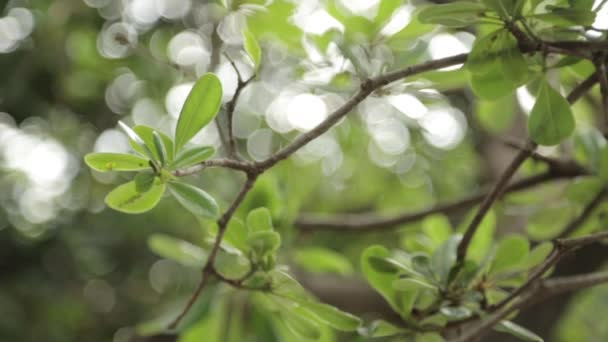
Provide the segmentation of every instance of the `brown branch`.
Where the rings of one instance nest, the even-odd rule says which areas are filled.
[[[308,230],[333,230],[345,232],[354,232],[369,231],[394,228],[401,225],[417,221],[431,215],[439,213],[448,214],[456,213],[468,209],[483,200],[487,195],[488,191],[483,191],[470,195],[456,201],[440,204],[433,207],[414,212],[407,212],[403,214],[387,217],[383,217],[372,214],[366,214],[334,215],[330,217],[326,217],[318,215],[302,215],[296,219],[294,224],[301,229]],[[514,182],[506,187],[504,193],[508,193],[525,190],[546,182],[559,179],[575,177],[581,175],[588,174],[585,170],[572,163],[568,163],[564,162],[549,171],[525,178]]]
[[[218,232],[207,260],[202,270],[202,277],[200,282],[196,289],[181,312],[169,326],[169,329],[174,329],[190,310],[200,295],[202,291],[208,282],[211,275],[217,275],[214,264],[216,258],[228,224],[235,212],[253,186],[257,178],[258,174],[254,173],[248,173],[247,179],[238,194],[229,207],[217,221],[218,228]]]
[[[360,89],[354,96],[331,114],[322,122],[312,130],[299,136],[289,144],[266,159],[255,164],[262,170],[265,170],[288,157],[302,147],[319,136],[326,132],[345,116],[367,97],[376,90],[394,81],[425,72],[464,63],[468,55],[467,53],[454,56],[430,61],[412,66],[374,78],[369,79],[361,84]]]
[[[238,153],[236,145],[236,140],[234,136],[233,127],[233,118],[237,102],[242,91],[250,82],[254,79],[255,75],[250,77],[246,80],[244,80],[241,74],[234,61],[226,54],[225,55],[231,64],[237,75],[238,81],[236,89],[234,94],[231,100],[226,104],[227,126],[228,136],[227,138],[228,142],[229,156],[233,158],[238,158]]]
[[[483,200],[471,222],[465,231],[457,249],[457,263],[462,264],[465,258],[468,247],[476,231],[483,219],[494,203],[503,193],[507,184],[516,171],[531,154],[536,145],[530,141],[529,147],[519,152],[502,174],[497,182],[491,190]]]
[[[596,66],[600,87],[600,91],[602,99],[602,107],[603,117],[604,123],[602,131],[604,136],[608,136],[608,76],[606,66],[606,54],[602,52],[596,62]]]
[[[515,173],[521,164],[531,155],[537,145],[533,142],[529,142],[529,147],[519,152],[500,177],[493,189],[488,194],[481,204],[479,209],[471,222],[465,232],[462,239],[459,244],[457,250],[457,263],[462,265],[466,256],[467,250],[470,243],[482,220],[491,208],[493,204],[500,196],[509,180]],[[587,82],[591,76],[570,92],[566,100],[571,104],[575,103],[580,97],[582,94],[579,90],[580,87],[587,87]]]
[[[581,214],[568,224],[561,234],[560,233],[560,238],[566,237],[574,233],[587,218],[590,217],[593,212],[601,203],[604,198],[608,193],[608,188],[604,187],[594,197],[584,208]]]
[[[173,176],[181,177],[196,174],[207,168],[214,167],[219,167],[237,170],[247,173],[255,172],[255,167],[251,164],[246,162],[230,159],[210,159],[202,162],[196,165],[186,168],[173,171]]]

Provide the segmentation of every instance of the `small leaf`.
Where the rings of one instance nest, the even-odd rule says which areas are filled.
[[[439,24],[451,27],[461,27],[473,25],[481,15],[485,9],[483,5],[471,2],[458,2],[456,3],[452,3],[428,6],[420,11],[418,17],[419,21],[424,24]]]
[[[214,148],[210,146],[199,146],[187,149],[186,149],[179,153],[175,159],[170,166],[171,169],[177,169],[194,165],[202,162],[206,160],[212,156],[215,152]]]
[[[257,72],[260,66],[261,60],[261,50],[257,40],[253,34],[248,30],[243,30],[244,46],[245,50],[251,59],[253,63],[254,68],[254,72]]]
[[[588,26],[593,24],[596,17],[596,13],[591,11],[568,8],[563,8],[555,7],[551,12],[530,16],[533,18],[558,26],[566,27],[571,26]]]
[[[144,155],[153,160],[156,160],[156,157],[151,150],[146,144],[142,138],[134,131],[130,127],[119,120],[118,123],[119,127],[129,138],[131,140],[137,145]]]
[[[547,81],[543,79],[541,83],[535,104],[530,114],[528,122],[528,129],[530,137],[537,143],[543,145],[556,145],[571,135],[575,127],[575,121],[569,104],[563,96],[549,85]]]
[[[383,320],[376,320],[370,323],[369,327],[363,327],[358,329],[358,332],[363,336],[371,338],[386,337],[404,333],[406,330]]]
[[[224,240],[229,243],[233,246],[242,251],[246,251],[248,247],[246,242],[248,233],[247,229],[241,219],[236,218],[232,218],[229,222],[225,233]]]
[[[452,236],[441,245],[434,253],[431,260],[432,267],[434,271],[439,277],[439,281],[443,284],[447,284],[448,276],[452,268],[456,261],[456,251],[460,242],[461,238],[461,234],[457,234]]]
[[[496,225],[496,215],[494,211],[490,209],[481,222],[467,250],[467,259],[472,260],[479,264],[484,260],[491,248],[494,240],[494,236]],[[473,216],[469,216],[471,218],[465,221],[468,225]],[[472,214],[476,212],[472,210]]]
[[[273,231],[272,220],[271,215],[269,210],[265,207],[261,207],[253,210],[248,213],[247,218],[247,226],[250,232],[269,231]]]
[[[153,234],[148,239],[148,246],[153,252],[162,257],[179,263],[186,266],[199,268],[206,262],[207,254],[203,249],[186,241],[162,234]]]
[[[112,153],[91,153],[86,155],[84,159],[87,165],[94,170],[103,172],[110,171],[133,171],[149,169],[150,167],[148,160],[140,157],[128,154]]]
[[[153,134],[153,142],[155,149],[158,154],[158,161],[159,159],[161,165],[165,165],[168,161],[167,153],[166,148],[162,139],[158,132],[154,131]]]
[[[269,253],[275,252],[280,247],[281,241],[280,235],[278,233],[271,231],[259,231],[248,234],[247,242],[248,246],[260,257],[267,255]]]
[[[189,184],[178,181],[171,181],[169,184],[169,189],[178,202],[195,215],[202,218],[215,219],[219,213],[219,209],[215,199],[203,190]]]
[[[391,258],[387,258],[371,256],[368,260],[369,265],[377,272],[382,273],[397,273],[403,271],[408,274],[412,274],[416,272],[409,267],[408,267],[400,262]]]
[[[119,186],[110,192],[105,198],[105,203],[111,208],[121,212],[133,214],[146,212],[154,208],[161,198],[167,185],[155,177],[154,183],[148,191],[142,193],[137,191],[137,186],[134,180]]]
[[[520,235],[511,235],[501,240],[498,245],[494,259],[493,258],[490,273],[497,273],[511,269],[518,266],[522,262],[528,258],[529,252],[529,241],[524,237]]]
[[[342,311],[330,305],[317,302],[305,301],[297,302],[303,307],[312,313],[320,320],[340,331],[356,331],[362,321],[357,317],[351,314]]]
[[[142,125],[138,125],[133,127],[133,131],[142,139],[145,145],[151,151],[154,156],[154,160],[160,160],[161,157],[159,152],[155,145],[153,135],[155,133],[159,135],[165,147],[166,156],[167,162],[173,161],[173,141],[168,136],[163,133],[156,130],[150,127]],[[130,144],[133,149],[143,155],[147,155],[147,153],[141,145],[130,139]]]
[[[445,215],[438,214],[436,215],[429,216],[422,221],[422,231],[437,245],[439,245],[449,238],[452,231],[451,225],[449,221]]]
[[[544,340],[539,336],[535,334],[527,329],[516,324],[510,321],[502,321],[494,327],[494,330],[501,332],[510,334],[524,341],[535,342],[543,342]]]
[[[385,247],[378,245],[372,245],[364,250],[361,257],[361,266],[362,272],[366,279],[373,288],[380,293],[391,306],[395,310],[400,313],[401,307],[398,295],[392,285],[392,283],[397,277],[395,273],[388,273],[378,272],[372,264],[372,259],[385,259],[390,257],[390,252]]]
[[[475,41],[466,62],[466,66],[471,74],[478,75],[487,74],[495,69],[497,60],[503,52],[501,46],[501,41],[500,37],[505,31],[504,29],[500,29],[478,38]]]
[[[501,18],[505,19],[509,19],[511,17],[516,17],[521,11],[524,1],[520,0],[482,0],[483,3],[491,10],[499,14]]]
[[[186,100],[179,117],[176,129],[175,138],[175,153],[179,152],[185,144],[189,141],[216,116],[220,106],[222,98],[222,86],[218,77],[211,73],[206,73],[196,82]]]

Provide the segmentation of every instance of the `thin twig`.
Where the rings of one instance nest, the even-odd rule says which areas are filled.
[[[334,230],[344,232],[353,232],[372,231],[386,229],[391,229],[401,225],[417,221],[431,215],[439,213],[448,214],[456,213],[468,209],[483,200],[487,195],[487,190],[463,198],[456,201],[440,204],[423,210],[385,217],[367,213],[363,214],[352,214],[334,215],[329,217],[320,215],[304,214],[300,216],[296,219],[295,224],[298,228],[306,230]],[[588,174],[585,170],[572,164],[564,163],[546,172],[518,180],[507,186],[504,193],[514,192],[528,189],[540,184],[554,180],[575,177],[581,175]]]
[[[229,61],[235,71],[237,75],[237,79],[238,83],[234,94],[231,100],[226,104],[226,108],[228,141],[228,153],[230,157],[239,159],[238,151],[236,145],[236,141],[233,130],[233,118],[237,102],[242,91],[254,78],[255,74],[246,80],[244,80],[236,64],[228,55],[229,54],[224,54]]]
[[[500,198],[506,186],[511,178],[526,159],[530,156],[536,145],[530,141],[529,147],[517,153],[517,154],[500,177],[492,189],[484,199],[472,220],[465,231],[457,249],[457,263],[462,264],[465,258],[468,247],[477,229],[485,216],[492,206],[495,201]]]
[[[601,104],[602,102],[603,122],[604,120],[602,132],[604,136],[608,136],[608,76],[606,66],[606,53],[601,53],[596,63],[597,73],[599,78],[600,90],[601,95],[602,99]]]
[[[600,190],[584,208],[581,214],[569,223],[560,235],[560,238],[566,237],[570,235],[576,231],[582,224],[594,211],[601,203],[604,198],[608,193],[608,188],[605,187]]]
[[[196,174],[207,168],[214,167],[219,167],[232,169],[248,173],[255,171],[255,166],[251,164],[246,162],[229,159],[210,159],[202,162],[196,165],[186,168],[173,171],[173,176],[181,177]]]
[[[201,281],[185,306],[180,313],[169,326],[170,329],[174,329],[189,311],[200,295],[203,289],[209,281],[209,277],[216,274],[214,263],[218,253],[220,245],[227,228],[228,223],[239,206],[253,186],[257,178],[257,174],[253,173],[249,173],[247,179],[243,186],[230,206],[218,220],[217,222],[218,228],[218,232],[207,260],[202,270],[202,276]]]

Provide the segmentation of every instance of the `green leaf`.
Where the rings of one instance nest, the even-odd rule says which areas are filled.
[[[494,330],[501,332],[510,334],[524,341],[535,342],[543,342],[544,340],[539,336],[535,334],[527,329],[516,324],[510,321],[500,321],[500,323],[494,327]]]
[[[308,310],[320,320],[334,328],[341,331],[356,331],[362,321],[357,317],[351,314],[342,311],[330,305],[317,302],[306,301],[298,302],[301,306]]]
[[[499,242],[490,270],[491,273],[497,273],[515,268],[528,258],[529,250],[529,241],[523,236],[514,234],[503,239]]]
[[[364,328],[360,328],[359,331],[363,336],[371,338],[386,337],[404,333],[405,329],[396,326],[390,323],[383,320],[376,320],[370,323],[369,327]]]
[[[151,189],[152,185],[154,184],[155,174],[151,172],[140,172],[135,176],[134,180],[136,187],[136,191],[142,193],[147,191]]]
[[[112,153],[90,153],[85,156],[84,159],[87,165],[94,170],[103,172],[112,171],[133,171],[149,169],[150,165],[148,160],[140,157],[128,154]]]
[[[186,266],[198,268],[202,267],[206,261],[208,256],[206,252],[201,248],[186,241],[162,234],[153,234],[148,239],[148,246],[153,252],[162,257]]]
[[[505,77],[499,65],[493,65],[493,69],[484,74],[470,74],[470,81],[473,92],[480,98],[486,100],[495,101],[512,94],[516,87],[509,79]]]
[[[253,250],[257,255],[261,257],[276,251],[280,246],[281,242],[281,238],[279,234],[273,231],[259,231],[250,233],[247,239],[247,243],[251,250]]]
[[[289,310],[281,311],[281,316],[280,316],[287,327],[293,334],[300,338],[307,339],[318,340],[321,336],[321,332],[318,324],[315,322],[297,314],[291,314]]]
[[[298,249],[294,252],[294,260],[296,263],[307,271],[319,273],[334,273],[342,275],[351,275],[354,270],[350,260],[343,255],[335,251],[329,249],[318,247],[308,247],[304,248]]]
[[[597,13],[587,10],[554,7],[550,12],[531,16],[531,17],[554,25],[563,27],[574,26],[588,26],[593,24]]]
[[[272,222],[272,218],[269,210],[265,207],[262,207],[251,210],[247,216],[247,225],[248,229],[252,232],[269,231],[273,230]]]
[[[519,48],[517,39],[508,31],[501,31],[504,32],[499,35],[501,49],[504,51],[499,60],[502,72],[505,77],[515,85],[522,85],[528,80],[528,66],[524,57]]]
[[[415,271],[398,261],[392,258],[371,256],[368,260],[369,265],[378,273],[397,273],[402,271],[408,274],[412,274],[416,272]]]
[[[372,264],[371,260],[378,259],[385,259],[390,257],[390,252],[385,247],[378,245],[372,245],[364,250],[361,257],[361,266],[362,272],[366,279],[373,288],[380,293],[391,306],[394,309],[399,313],[401,310],[399,298],[395,290],[392,286],[392,282],[397,278],[395,273],[388,273],[378,272]]]
[[[543,242],[531,250],[525,263],[525,268],[529,269],[537,266],[541,264],[549,255],[553,249],[553,244],[550,242]]]
[[[481,15],[485,9],[483,5],[471,2],[455,2],[457,3],[452,3],[436,5],[431,5],[421,10],[418,15],[419,21],[424,24],[439,24],[450,27],[461,27],[473,25]]]
[[[200,78],[194,85],[186,100],[179,117],[177,124],[175,136],[175,153],[179,152],[185,144],[189,141],[204,127],[213,120],[219,110],[222,98],[222,86],[218,77],[211,73],[207,73]]]
[[[169,182],[169,189],[178,202],[195,215],[202,218],[215,219],[219,214],[219,209],[215,199],[203,190],[189,184],[174,180],[174,181]]]
[[[196,146],[182,151],[178,154],[174,161],[170,165],[170,169],[177,169],[190,166],[201,163],[211,157],[215,153],[215,149],[210,146]]]
[[[551,87],[544,78],[541,83],[535,104],[530,114],[528,122],[528,129],[530,137],[537,143],[543,145],[556,145],[571,135],[575,127],[575,121],[569,104],[565,98],[561,96],[561,94]]]
[[[162,139],[158,132],[154,131],[153,134],[153,142],[155,149],[158,154],[159,158],[157,159],[159,160],[161,165],[165,165],[168,161],[168,157],[167,155],[166,148]]]
[[[441,214],[437,214],[430,216],[426,217],[422,222],[422,230],[435,244],[437,246],[439,245],[449,238],[452,232],[452,228],[450,223],[446,216]]]
[[[395,280],[392,284],[393,288],[400,291],[425,290],[438,291],[437,287],[424,281],[418,279],[412,278],[402,278]]]
[[[260,66],[261,60],[261,50],[257,40],[253,34],[248,30],[243,30],[244,48],[247,53],[251,59],[253,63],[254,69],[254,73],[258,73],[257,72]]]
[[[484,260],[491,248],[493,243],[496,224],[496,216],[494,211],[490,210],[485,216],[479,226],[467,250],[467,259],[472,260],[479,264]],[[474,216],[471,215],[466,226]],[[471,213],[473,214],[477,211],[473,211]]]
[[[245,276],[251,269],[251,263],[249,259],[242,254],[238,254],[228,253],[222,250],[220,250],[217,255],[214,266],[219,273],[223,276],[227,278],[235,279],[239,279]]]
[[[487,74],[493,71],[496,67],[496,63],[498,59],[503,52],[502,49],[500,36],[504,34],[505,30],[503,29],[499,29],[476,39],[474,43],[471,51],[467,59],[466,64],[467,69],[471,74],[478,75]]]
[[[121,121],[119,119],[118,124],[120,129],[128,136],[130,140],[134,142],[134,145],[138,146],[138,151],[141,151],[142,155],[143,155],[155,161],[157,158],[153,153],[149,146],[145,143],[143,139],[132,129]]]
[[[156,130],[150,127],[142,125],[137,126],[133,127],[133,131],[143,140],[144,144],[147,148],[153,155],[155,160],[161,160],[161,155],[154,142],[154,132],[161,137],[162,143],[165,147],[166,157],[167,162],[173,161],[173,141],[168,136],[163,133]],[[145,149],[138,143],[132,139],[130,139],[130,144],[133,149],[138,152],[144,155],[147,155],[146,149]]]
[[[448,278],[449,273],[456,261],[457,256],[456,255],[458,246],[460,241],[462,237],[460,234],[457,234],[452,236],[447,240],[436,250],[432,256],[431,263],[432,267],[434,271],[439,277],[439,281],[443,284],[447,284]]]
[[[243,221],[237,218],[232,218],[229,222],[224,236],[224,240],[229,243],[236,248],[242,251],[246,251],[248,248],[247,241],[248,231]]]
[[[138,192],[136,183],[133,181],[120,185],[109,193],[105,198],[105,203],[111,208],[121,212],[133,214],[146,212],[154,208],[161,198],[165,190],[166,186],[159,178],[155,178],[154,183],[147,192]]]

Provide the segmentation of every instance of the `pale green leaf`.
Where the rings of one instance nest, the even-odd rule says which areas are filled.
[[[121,212],[133,214],[146,212],[154,208],[161,198],[167,185],[159,180],[161,179],[156,178],[153,184],[147,192],[138,192],[136,183],[133,181],[120,185],[109,193],[105,198],[105,203],[111,208]]]
[[[199,268],[203,266],[207,258],[207,253],[201,248],[186,241],[162,234],[153,234],[148,239],[148,246],[153,252],[162,257],[176,262],[186,266]]]
[[[213,120],[219,110],[222,98],[222,86],[218,77],[211,73],[207,73],[200,78],[194,85],[185,102],[178,120],[175,136],[175,152],[178,153],[188,141],[189,141],[204,127]]]
[[[133,171],[149,169],[150,167],[149,160],[134,155],[115,153],[91,153],[86,155],[84,159],[87,165],[94,170],[103,172],[110,171]]]
[[[181,151],[170,165],[170,169],[177,169],[192,166],[202,162],[206,160],[212,156],[215,152],[214,148],[210,146],[197,146],[195,147],[189,148]]]
[[[202,218],[215,219],[219,214],[219,209],[215,199],[203,190],[189,184],[178,181],[171,181],[169,184],[169,189],[178,202],[195,215]]]

